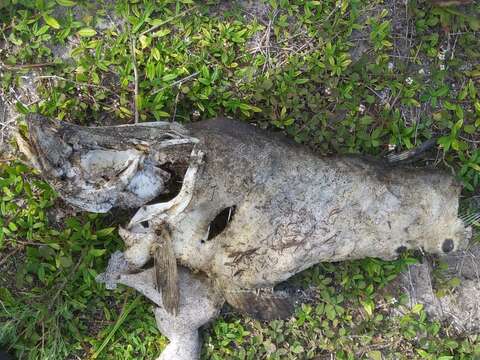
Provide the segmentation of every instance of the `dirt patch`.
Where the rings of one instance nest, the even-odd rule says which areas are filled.
[[[423,263],[410,266],[399,278],[390,285],[388,291],[394,289],[408,295],[410,308],[417,304],[423,304],[426,312],[431,318],[451,325],[458,334],[468,334],[480,331],[480,284],[479,280],[480,268],[480,245],[476,244],[469,249],[445,257],[441,260],[448,264],[448,268],[443,274],[447,281],[456,277],[461,281],[459,285],[447,291],[445,296],[437,296],[437,291],[433,274],[436,261],[426,258]]]
[[[29,71],[29,72],[19,77],[19,84],[15,88],[11,87],[7,93],[0,91],[0,152],[2,160],[10,160],[14,159],[15,151],[11,144],[13,133],[17,128],[20,115],[16,109],[16,103],[23,104],[29,106],[36,103],[41,100],[36,91],[36,81],[39,75],[39,73],[35,71]],[[0,67],[0,74],[1,72],[1,65]]]

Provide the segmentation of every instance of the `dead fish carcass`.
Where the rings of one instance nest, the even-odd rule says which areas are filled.
[[[164,305],[171,313],[181,310],[176,263],[204,274],[220,296],[236,309],[263,319],[287,316],[292,310],[291,299],[271,290],[275,285],[319,262],[329,262],[370,257],[393,259],[406,249],[421,249],[427,253],[444,254],[466,247],[472,231],[458,217],[460,186],[453,176],[438,170],[394,167],[379,160],[367,160],[358,156],[320,157],[306,147],[298,145],[279,135],[266,132],[247,124],[225,118],[183,125],[172,123],[155,123],[110,127],[86,128],[33,116],[29,117],[30,139],[19,138],[19,145],[45,177],[68,202],[88,211],[105,212],[116,206],[139,209],[131,221],[119,231],[127,246],[123,255],[129,270],[142,268],[152,257],[156,259],[155,286],[162,293]]]

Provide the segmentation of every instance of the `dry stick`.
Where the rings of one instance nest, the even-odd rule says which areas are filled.
[[[175,122],[177,112],[177,108],[179,96],[180,94],[180,90],[178,90],[177,93],[175,100],[174,112],[172,120],[172,122]]]
[[[121,313],[117,320],[112,329],[108,334],[98,349],[91,357],[91,359],[95,359],[99,356],[121,326],[124,322],[128,316],[131,311],[135,308],[140,300],[140,294],[131,303],[127,305],[127,301],[131,292],[128,290],[122,309]]]
[[[480,141],[475,140],[466,138],[462,136],[459,135],[459,138],[463,140],[471,143],[478,144],[480,143]]]
[[[0,261],[0,266],[2,266],[10,257],[14,255],[24,247],[22,246],[23,247],[18,247],[16,248],[8,254],[1,260]]]
[[[84,258],[86,254],[84,251],[75,265],[72,270],[64,280],[60,287],[55,294],[51,301],[49,306],[49,310],[51,310],[56,300],[60,294],[61,292],[65,287],[73,274],[76,273]]]
[[[150,32],[155,30],[164,25],[180,17],[182,17],[197,8],[194,6],[190,8],[166,20],[140,33],[140,36],[142,36]]]
[[[296,50],[291,54],[287,55],[290,56],[294,55],[300,52],[306,47],[310,45],[309,43],[305,43]],[[287,56],[281,63],[276,66],[278,68],[282,67],[284,64],[288,62],[289,58]]]
[[[67,78],[56,75],[42,75],[34,78],[34,81],[38,81],[44,79],[52,79],[69,82],[74,84],[78,86],[82,86],[94,88],[98,88],[106,91],[110,93],[118,96],[114,91],[104,86],[100,85],[91,84],[82,82],[78,82],[74,80],[68,79]]]
[[[381,95],[372,88],[370,86],[366,85],[367,90],[368,89],[375,94],[378,98],[382,100],[383,99]]]
[[[138,102],[139,93],[138,84],[138,70],[136,60],[136,52],[135,54],[136,46],[136,41],[135,37],[131,37],[131,45],[132,59],[134,74],[134,121],[136,125],[139,121]]]
[[[38,68],[52,66],[58,65],[58,63],[50,62],[45,62],[47,63],[29,64],[7,65],[8,64],[0,63],[0,67],[2,67],[8,70],[18,70],[34,68]]]
[[[157,93],[172,87],[183,84],[185,82],[195,77],[200,73],[197,71],[171,84],[163,87],[152,92],[151,94],[153,95]]]

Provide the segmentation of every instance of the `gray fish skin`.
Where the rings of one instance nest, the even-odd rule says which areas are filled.
[[[225,119],[217,119],[186,126],[199,141],[196,146],[208,155],[202,173],[197,180],[195,194],[185,212],[185,219],[176,226],[181,229],[196,221],[196,228],[206,231],[210,222],[221,209],[236,205],[235,215],[225,230],[216,237],[204,243],[199,238],[179,236],[174,242],[178,258],[185,263],[221,278],[223,283],[245,288],[270,287],[317,263],[373,257],[393,259],[406,249],[422,249],[429,253],[442,254],[463,248],[467,245],[471,232],[458,217],[458,203],[461,187],[452,175],[438,170],[392,167],[380,161],[367,160],[357,156],[321,158],[305,147],[296,144],[276,134],[270,134],[247,124]]]
[[[457,216],[461,187],[452,175],[439,170],[393,167],[384,162],[353,156],[322,157],[280,135],[266,132],[245,123],[227,119],[216,119],[182,126],[174,123],[146,124],[124,127],[82,128],[58,122],[50,122],[38,118],[29,120],[30,138],[24,146],[39,157],[36,162],[42,164],[41,171],[66,200],[84,209],[105,212],[114,206],[139,208],[138,213],[120,233],[126,243],[125,257],[138,268],[149,261],[157,227],[166,222],[170,226],[175,258],[183,265],[206,274],[213,279],[231,303],[245,291],[270,288],[317,263],[373,257],[392,260],[407,249],[422,249],[427,253],[443,254],[465,248],[472,233]],[[90,159],[89,151],[124,151],[109,157],[114,167],[124,158],[133,159],[119,174],[107,174],[106,184],[91,174],[89,162],[79,171],[79,158]],[[191,169],[190,180],[185,180],[180,193],[167,210],[154,212],[154,205],[145,205],[166,189],[171,176],[187,176]],[[208,241],[209,225],[221,211],[234,205],[235,213],[222,232]],[[167,173],[166,164],[175,164],[177,173]],[[158,183],[152,185],[152,174],[158,174]],[[141,222],[143,214],[158,214]],[[143,182],[155,191],[144,191]],[[128,185],[135,179],[135,192]],[[49,147],[56,143],[60,144],[55,151]],[[142,174],[146,167],[150,169],[147,176]],[[93,188],[98,195],[90,196]],[[48,134],[49,140],[41,139]]]

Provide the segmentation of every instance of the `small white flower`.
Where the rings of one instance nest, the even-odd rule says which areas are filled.
[[[360,104],[358,108],[359,113],[362,114],[364,113],[366,109],[365,105],[361,104]]]
[[[392,151],[396,149],[396,144],[388,144],[388,151]]]
[[[394,66],[393,62],[389,62],[387,66],[388,68],[388,70],[392,71],[394,68]]]
[[[439,52],[437,56],[439,60],[443,61],[444,59],[445,61],[445,57],[446,57],[444,52]]]
[[[330,88],[328,86],[324,91],[326,95],[331,95],[332,93]]]
[[[423,75],[425,75],[425,71],[422,67],[418,72],[418,74]]]
[[[405,81],[408,85],[412,85],[413,83],[413,79],[411,77],[407,77]]]
[[[200,116],[200,112],[198,110],[194,110],[192,114],[193,118],[199,118]]]
[[[444,64],[440,64],[439,68],[441,69],[439,70],[443,70],[441,71],[445,70],[445,65]]]

